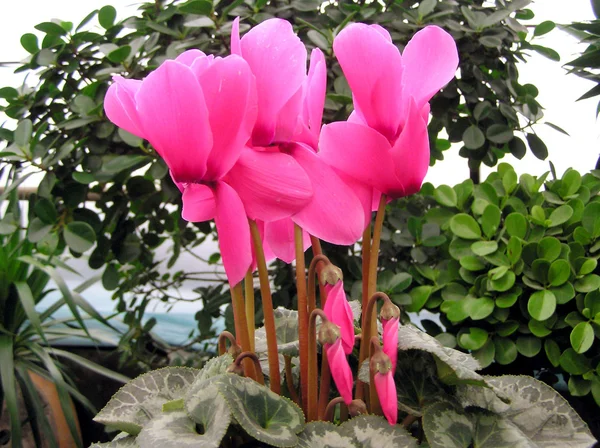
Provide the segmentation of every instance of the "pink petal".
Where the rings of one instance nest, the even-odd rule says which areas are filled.
[[[136,108],[135,96],[143,82],[138,80],[126,79],[120,76],[113,77],[114,83],[110,86],[104,100],[104,109],[109,120],[119,127],[139,137],[145,138],[144,132],[140,122]]]
[[[350,354],[354,346],[354,323],[352,310],[347,300],[343,287],[343,282],[339,281],[334,286],[326,285],[325,288],[327,295],[327,299],[324,311],[329,320],[340,327],[341,337],[345,354]]]
[[[333,46],[335,54],[341,66],[353,93],[355,105],[361,112],[369,126],[377,130],[390,140],[395,140],[401,121],[402,104],[401,99],[402,77],[402,58],[398,49],[382,34],[380,29],[357,23],[348,26],[335,38]]]
[[[413,194],[419,191],[429,166],[430,158],[430,153],[429,140],[426,123],[423,119],[421,113],[411,98],[408,112],[407,121],[401,134],[391,151],[394,162],[396,176],[400,179],[403,187],[403,192],[402,196]]]
[[[353,376],[344,351],[342,345],[341,339],[339,339],[333,344],[325,344],[325,348],[327,352],[327,359],[329,364],[332,377],[336,386],[346,405],[348,405],[352,400]]]
[[[202,179],[206,171],[206,163],[212,147],[213,139],[210,128],[208,112],[202,90],[195,76],[188,67],[175,61],[168,60],[146,78],[136,96],[139,117],[148,139],[167,164],[178,182],[194,182]]]
[[[330,166],[319,156],[306,146],[297,144],[290,148],[290,153],[294,158],[304,169],[309,177],[313,187],[314,195],[308,204],[293,216],[293,220],[311,235],[331,243],[346,245],[353,244],[360,238],[365,227],[363,207],[359,199],[354,193],[349,186],[345,184]]]
[[[387,41],[392,42],[392,39],[390,33],[384,28],[381,25],[377,24],[372,24],[368,26],[372,27],[371,28],[379,32]]]
[[[233,22],[231,32],[231,41],[230,45],[231,47],[231,53],[237,55],[242,56],[241,46],[239,32],[239,21],[240,21],[239,17],[236,17]]]
[[[267,146],[272,143],[279,113],[288,100],[300,89],[306,75],[306,50],[303,43],[294,33],[290,23],[281,19],[271,19],[263,22],[249,31],[241,40],[241,50],[244,58],[249,64],[257,82],[258,102],[259,112],[253,135],[253,144],[257,146]]]
[[[182,218],[191,222],[201,222],[213,219],[215,217],[216,209],[216,205],[214,193],[212,189],[205,185],[199,184],[186,184],[183,189],[182,202],[183,200]]]
[[[252,263],[252,252],[250,231],[247,217],[241,200],[233,188],[224,182],[218,182],[215,191],[216,209],[215,220],[218,236],[219,246],[226,274],[231,285],[235,285],[243,279]]]
[[[295,259],[295,255],[294,222],[289,218],[285,218],[280,220],[265,223],[265,241],[276,257],[286,263],[292,263]],[[308,249],[311,245],[310,235],[305,231],[303,231],[303,240],[304,250]]]
[[[383,321],[383,351],[390,359],[392,366],[392,372],[395,372],[396,367],[397,363],[398,347],[398,337],[399,319],[396,318]]]
[[[225,179],[238,193],[243,202],[249,218],[267,221],[273,221],[288,217],[297,212],[310,201],[313,193],[310,180],[305,171],[291,156],[277,152],[268,152],[246,149],[241,153],[240,157]]]
[[[256,104],[251,102],[251,92],[253,88],[254,78],[247,63],[240,57],[233,55],[225,58],[218,58],[201,74],[199,79],[204,95],[213,137],[213,148],[207,161],[207,170],[204,177],[208,180],[215,180],[220,178],[228,172],[237,160],[250,136],[250,131],[256,118]]]
[[[184,52],[179,55],[175,60],[175,61],[187,66],[191,67],[197,59],[206,58],[206,54],[198,49],[192,49]]]
[[[301,128],[302,124],[299,116],[303,106],[303,90],[300,88],[288,101],[281,109],[278,114],[275,129],[275,133],[272,140],[275,143],[286,143],[292,141],[295,135],[301,132]]]
[[[406,46],[402,55],[405,67],[403,83],[405,97],[413,96],[420,109],[431,97],[454,77],[458,66],[458,54],[456,44],[451,35],[437,26],[427,26],[415,34]]]
[[[393,194],[397,191],[402,192],[402,185],[394,171],[394,161],[390,153],[391,148],[386,138],[375,130],[359,124],[346,122],[335,122],[323,127],[320,142],[321,155],[326,162],[358,180],[387,194]]]
[[[390,425],[395,425],[397,421],[397,414],[398,408],[396,386],[394,382],[392,370],[387,373],[388,374],[375,373],[374,380],[377,393],[383,412]]]
[[[318,137],[320,132],[323,112],[325,101],[327,76],[325,59],[321,50],[317,48],[311,52],[309,71],[305,84],[304,107],[304,115],[305,125],[311,132],[314,141],[311,145],[316,151],[318,147]]]

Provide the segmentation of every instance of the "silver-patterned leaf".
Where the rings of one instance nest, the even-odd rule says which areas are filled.
[[[467,386],[462,386],[457,389],[457,396],[464,406],[476,406],[492,412],[509,421],[520,429],[537,446],[547,448],[559,447],[570,448],[591,446],[596,442],[586,424],[570,406],[566,400],[551,387],[531,377],[506,375],[499,377],[485,377],[487,383],[507,396],[510,401],[506,403],[497,398],[496,394],[483,388]]]
[[[439,402],[427,408],[423,416],[422,424],[426,438],[431,448],[467,448],[471,446],[472,436],[474,429],[473,423],[469,417],[449,403]]]
[[[147,423],[136,438],[140,448],[218,448],[224,433],[221,434],[221,438],[216,439],[207,433],[190,418],[184,410],[177,410],[164,412]]]
[[[262,442],[278,447],[286,447],[295,446],[298,440],[297,435],[304,427],[304,416],[300,408],[291,401],[274,393],[267,388],[250,379],[231,374],[225,374],[215,379],[214,383],[225,398],[236,420],[250,436]]]
[[[219,376],[215,376],[201,382],[196,381],[189,391],[185,401],[185,409],[189,416],[195,423],[203,428],[203,436],[208,441],[216,442],[218,446],[226,432],[231,420],[231,412],[225,398],[219,393],[219,389],[215,384]]]
[[[145,424],[153,417],[161,414],[163,403],[183,398],[198,374],[200,370],[181,367],[167,367],[146,373],[134,379],[120,389],[111,399],[108,403],[93,419],[98,422],[115,428],[133,435],[137,435]]]
[[[221,374],[226,373],[227,369],[234,361],[232,356],[226,353],[220,356],[210,359],[203,367],[198,374],[195,381],[198,382],[203,381],[207,379]]]
[[[328,422],[316,421],[307,424],[303,431],[298,436],[298,448],[358,448],[360,447],[355,438],[346,432],[340,427]]]
[[[343,431],[357,440],[359,448],[381,448],[385,447],[404,448],[417,448],[417,440],[412,437],[404,427],[397,425],[391,425],[382,417],[371,415],[362,415],[355,417],[341,425]]]
[[[97,443],[91,444],[89,448],[139,448],[136,437],[128,435],[127,433],[119,433],[113,440],[109,442],[101,443]]]
[[[298,356],[299,347],[298,324],[298,312],[294,310],[290,310],[282,307],[279,307],[274,310],[274,314],[278,347],[278,352],[283,355]],[[263,326],[255,331],[255,349],[256,353],[267,352],[266,332]]]

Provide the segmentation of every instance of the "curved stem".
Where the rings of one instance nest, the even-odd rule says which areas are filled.
[[[316,307],[316,291],[315,280],[319,275],[321,270],[322,264],[326,264],[330,263],[329,259],[325,256],[321,254],[314,256],[309,266],[308,273],[308,314],[312,313],[312,312]],[[321,295],[322,299],[323,302],[323,295]],[[319,281],[319,287],[321,284]],[[321,308],[323,308],[323,304]]]
[[[317,377],[318,373],[317,356],[316,325],[316,318],[317,316],[321,317],[322,322],[326,322],[328,320],[324,312],[320,309],[316,309],[311,312],[309,319],[308,334],[308,380],[307,384],[308,388],[307,405],[307,420],[308,422],[316,420],[318,417],[318,405],[317,396],[318,398]]]
[[[257,355],[253,352],[246,351],[238,355],[234,362],[238,367],[243,360],[247,360],[252,361],[255,369],[257,373],[258,382],[264,386],[264,378],[261,366]]]
[[[374,382],[374,378],[375,374],[374,370],[370,368],[369,370],[370,374],[370,385],[373,385],[369,389],[369,396],[370,412],[376,415],[383,415],[379,399]],[[378,336],[373,336],[370,340],[369,349],[370,347],[370,356],[372,356],[377,352],[382,350],[379,344],[379,340]]]
[[[298,320],[300,371],[300,377],[302,408],[306,414],[307,411],[308,387],[308,313],[306,287],[306,280],[303,237],[302,229],[298,225],[294,224],[295,249],[296,265],[296,281],[298,308]]]
[[[248,321],[248,328],[251,347],[254,352],[255,348],[255,308],[254,285],[252,272],[251,268],[246,275],[244,281],[245,306],[245,310]]]
[[[264,323],[267,342],[267,348],[270,379],[270,387],[272,391],[278,394],[280,393],[280,375],[275,323],[271,293],[267,268],[261,237],[255,221],[250,220],[250,227],[256,258],[259,275],[262,304],[263,306]]]
[[[333,399],[328,403],[325,411],[324,420],[332,422],[334,417],[335,409],[335,407],[339,404],[343,406],[344,402],[342,397],[337,397]]]
[[[226,340],[230,340],[229,341],[232,346],[237,345],[237,341],[236,341],[234,336],[228,331],[222,331],[218,338],[218,351],[219,355],[222,355],[226,353],[227,349],[226,344]]]
[[[317,237],[310,235],[313,254],[315,257],[319,255],[324,255],[322,249],[320,240]],[[319,289],[321,304],[321,309],[324,309],[326,297],[325,289],[323,285],[319,281]],[[316,273],[319,277],[322,269],[322,265],[318,265],[316,269]]]
[[[420,418],[410,414],[404,418],[402,422],[402,426],[407,429],[416,421]]]
[[[300,405],[300,400],[294,385],[291,361],[291,357],[287,355],[284,355],[285,365],[285,374],[287,387],[291,398],[297,405]]]
[[[240,329],[236,328],[237,336],[240,341],[240,344],[244,352],[251,351],[249,336],[247,329],[247,322],[244,307],[241,282],[235,285],[236,286],[231,287],[231,291],[233,300],[234,314]],[[244,363],[244,369],[245,375],[257,381],[257,374],[254,366],[250,360],[249,360]]]

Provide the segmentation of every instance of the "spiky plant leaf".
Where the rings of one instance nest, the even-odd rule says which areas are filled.
[[[361,415],[348,421],[341,425],[343,431],[357,440],[359,448],[380,448],[384,447],[407,448],[417,448],[417,440],[412,437],[404,427],[397,425],[391,425],[382,417],[371,415]]]
[[[232,356],[226,353],[226,354],[210,359],[203,367],[198,374],[195,381],[197,383],[224,373],[226,372],[228,367],[235,361]]]
[[[322,448],[326,447],[333,448],[359,448],[360,446],[354,437],[342,430],[342,428],[329,422],[315,421],[307,424],[305,428],[298,436],[298,448]]]
[[[96,443],[92,444],[89,448],[141,448],[137,442],[136,437],[130,435],[126,433],[119,433],[113,440],[109,442],[103,443]]]
[[[464,406],[475,406],[494,413],[520,429],[525,436],[533,442],[535,446],[547,448],[556,447],[574,448],[592,446],[595,441],[587,425],[571,407],[565,399],[551,387],[546,384],[531,377],[507,375],[498,377],[486,377],[486,381],[496,389],[501,391],[510,399],[509,403],[505,403],[489,390],[468,386],[462,386],[457,389],[457,396]]]
[[[215,379],[214,383],[219,388],[219,392],[224,396],[236,420],[248,434],[257,440],[278,447],[287,447],[294,446],[298,441],[297,435],[304,427],[304,416],[300,408],[291,401],[274,393],[267,388],[250,379],[231,374],[225,374]]]
[[[184,397],[200,371],[195,369],[180,367],[167,367],[146,373],[134,379],[120,389],[94,419],[98,422],[115,428],[133,435],[137,435],[145,424],[152,418],[161,414],[163,404]]]

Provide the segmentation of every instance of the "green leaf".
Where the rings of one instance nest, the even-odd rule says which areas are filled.
[[[34,28],[45,33],[49,35],[53,35],[60,36],[65,34],[68,32],[64,28],[57,24],[52,22],[44,22],[34,26]]]
[[[15,131],[14,132],[14,140],[17,145],[22,148],[27,148],[31,139],[33,130],[33,126],[31,120],[26,119],[19,122]]]
[[[587,293],[596,290],[600,287],[600,276],[593,274],[589,274],[577,280],[574,284],[575,290],[579,292]]]
[[[63,236],[70,249],[78,253],[82,253],[93,247],[96,241],[96,235],[92,227],[88,223],[81,221],[75,221],[68,224],[63,231]]]
[[[514,137],[509,143],[508,145],[511,153],[514,157],[520,160],[525,156],[526,152],[526,148],[525,144],[522,140],[522,139],[518,137]]]
[[[492,124],[486,131],[486,135],[487,139],[495,143],[499,144],[503,144],[507,143],[512,140],[514,136],[513,129],[505,125],[497,124]]]
[[[36,35],[29,33],[25,33],[27,34],[22,35],[20,41],[21,44],[26,51],[32,54],[39,52],[38,39]]]
[[[53,347],[51,353],[55,356],[64,358],[74,362],[93,372],[100,374],[117,382],[125,384],[131,381],[131,378],[109,369],[76,354]]]
[[[126,60],[130,54],[132,49],[129,45],[124,45],[114,50],[107,54],[107,58],[114,63],[120,63]]]
[[[517,339],[516,344],[518,352],[523,355],[530,358],[536,356],[540,352],[542,347],[542,343],[540,339],[536,337],[526,336],[519,336]]]
[[[121,388],[111,399],[108,403],[93,419],[98,422],[136,436],[146,424],[154,417],[158,417],[162,412],[162,404],[180,398],[185,398],[191,385],[200,371],[195,369],[180,367],[168,367],[146,373],[136,378]]]
[[[38,242],[48,235],[52,228],[52,225],[46,224],[38,218],[33,218],[27,229],[27,236],[28,240],[34,243]]]
[[[492,339],[488,339],[484,346],[478,350],[474,351],[472,354],[479,363],[482,368],[486,368],[493,363],[495,356],[495,346]]]
[[[420,2],[420,3],[417,10],[418,16],[422,18],[422,17],[426,16],[432,12],[433,12],[437,4],[437,0],[424,0]]]
[[[548,290],[543,290],[541,291],[536,291],[530,296],[527,307],[530,315],[535,319],[539,321],[543,321],[551,317],[556,309],[556,298],[552,292]]]
[[[586,357],[582,355],[577,353],[574,349],[568,347],[562,354],[559,359],[560,365],[566,372],[575,375],[582,375],[591,370],[591,366],[589,361]]]
[[[187,414],[195,425],[193,426],[200,426],[203,430],[202,435],[195,432],[189,434],[191,446],[196,447],[211,447],[220,446],[220,442],[224,436],[231,421],[231,412],[224,397],[220,394],[214,380],[210,379],[198,382],[203,387],[194,387],[185,399],[185,405]],[[138,437],[142,437],[147,428],[144,428]],[[171,437],[171,440],[180,440],[176,437]],[[162,436],[159,431],[156,436]]]
[[[486,265],[479,257],[473,256],[465,256],[459,260],[460,265],[464,268],[470,271],[479,271],[485,269]]]
[[[433,196],[436,201],[440,204],[447,207],[457,207],[457,196],[455,191],[450,187],[446,185],[439,185],[435,190]]]
[[[418,442],[401,425],[390,425],[383,417],[372,415],[359,415],[344,423],[340,428],[343,433],[349,435],[358,441],[357,447],[381,447],[417,448]],[[312,448],[324,447],[330,447],[326,444],[321,445],[307,445]]]
[[[479,226],[473,217],[467,214],[463,213],[459,213],[452,218],[450,222],[450,227],[453,233],[460,238],[473,240],[474,239],[480,239],[482,235],[481,234],[481,230]]]
[[[532,319],[528,323],[528,327],[532,334],[539,338],[543,338],[547,336],[553,332],[543,323]]]
[[[112,27],[116,18],[117,13],[115,8],[111,5],[107,5],[103,7],[98,11],[98,20],[100,24],[103,28],[108,29]]]
[[[568,383],[568,388],[571,395],[577,397],[586,396],[591,390],[592,382],[575,376],[570,376]]]
[[[506,250],[506,254],[508,258],[512,265],[516,264],[520,260],[522,252],[522,246],[520,238],[513,236],[511,236],[508,242]]]
[[[551,262],[558,258],[561,252],[562,247],[560,242],[557,238],[553,237],[546,237],[539,241],[537,248],[537,253],[538,257],[543,259],[549,262]]]
[[[549,217],[550,223],[549,227],[553,227],[561,225],[568,221],[572,217],[573,213],[573,209],[568,205],[562,205],[552,211]]]
[[[592,325],[588,322],[581,322],[575,326],[575,328],[571,331],[570,338],[571,345],[575,351],[580,354],[584,353],[590,349],[594,342],[595,336],[594,331]]]
[[[207,15],[211,14],[213,7],[212,2],[207,0],[194,0],[185,3],[177,7],[182,12],[188,14]]]
[[[534,36],[541,36],[551,31],[555,28],[555,23],[552,21],[544,21],[535,27],[534,32]]]
[[[234,374],[224,374],[216,379],[215,383],[221,393],[225,398],[236,420],[249,435],[259,441],[279,447],[294,446],[298,440],[297,435],[304,427],[304,416],[300,408],[287,398],[280,396],[249,378],[241,377]]]
[[[464,332],[459,334],[457,339],[460,346],[465,349],[470,350],[479,350],[488,340],[489,333],[481,328],[473,327],[468,329]]]
[[[13,337],[0,333],[0,383],[2,386],[3,398],[9,415],[11,436],[12,444],[12,448],[21,448],[21,423],[17,393],[17,387],[15,379],[14,370]]]
[[[563,176],[561,180],[559,191],[560,196],[564,199],[577,193],[582,183],[581,176],[576,170],[568,169]]]
[[[504,226],[508,234],[511,236],[517,237],[521,239],[524,239],[527,233],[528,228],[528,224],[526,218],[522,214],[515,212],[508,214],[505,220]]]
[[[344,430],[345,426],[338,426],[329,422],[319,421],[314,421],[307,424],[302,432],[298,436],[298,448],[321,448],[325,447],[338,448],[359,448],[364,445],[358,445],[355,438]]]
[[[508,291],[510,289],[514,286],[516,278],[515,272],[508,270],[505,275],[497,279],[491,278],[489,281],[489,285],[492,290],[502,292]]]
[[[438,402],[426,408],[426,410],[422,418],[423,429],[428,443],[431,448],[466,448],[470,446],[473,438],[472,434],[475,428],[473,423],[469,417],[460,411],[451,404],[446,402]]]
[[[494,300],[489,297],[481,297],[483,298],[473,299],[469,301],[465,304],[465,308],[468,313],[470,318],[474,320],[481,320],[486,318],[491,315],[494,309],[495,305]]]
[[[551,286],[559,286],[565,283],[569,278],[571,273],[570,264],[566,260],[562,259],[558,259],[553,262],[550,266],[548,273],[548,280]]]
[[[471,244],[471,249],[476,255],[483,256],[488,255],[495,252],[498,248],[498,243],[495,241],[479,241]]]
[[[36,200],[34,207],[35,214],[46,224],[53,224],[57,221],[58,215],[55,206],[53,202],[46,198],[41,197]]]
[[[108,159],[103,163],[102,168],[103,171],[110,174],[116,174],[124,170],[129,169],[135,167],[140,168],[150,162],[151,160],[148,156],[136,155],[121,155]]]
[[[596,376],[594,376],[591,381],[592,381],[591,389],[592,395],[597,405],[600,406],[600,377]]]
[[[307,36],[310,40],[312,42],[318,47],[324,50],[328,50],[331,46],[330,42],[328,40],[322,33],[312,29],[307,32]]]
[[[537,158],[541,160],[545,160],[548,156],[548,151],[547,147],[543,141],[535,134],[527,133],[526,136],[527,141],[532,152]]]
[[[544,343],[544,348],[549,361],[554,367],[558,367],[560,364],[560,360],[561,352],[559,347],[557,343],[552,339],[547,339]]]
[[[584,229],[591,235],[596,239],[600,234],[600,220],[597,219],[600,214],[600,202],[590,202],[585,208],[582,215],[581,222]]]
[[[117,289],[119,282],[119,275],[117,267],[114,263],[108,263],[103,274],[102,279],[102,285],[106,290],[111,291]]]
[[[474,150],[479,148],[483,146],[485,142],[485,136],[483,132],[475,125],[471,125],[463,132],[462,139],[467,149]]]
[[[495,353],[495,358],[498,363],[502,365],[507,365],[513,363],[517,357],[518,354],[516,344],[511,340],[507,338],[503,337],[494,337]]]
[[[495,235],[501,220],[501,211],[497,206],[493,204],[489,204],[484,210],[481,219],[481,224],[484,234],[489,238]]]
[[[554,50],[550,48],[544,46],[536,45],[530,45],[529,47],[535,51],[552,60],[552,61],[559,62],[560,60],[560,55]]]
[[[421,310],[425,305],[430,296],[432,291],[432,287],[428,285],[424,285],[411,288],[409,292],[411,299],[411,304],[406,306],[405,308],[407,312],[417,312]]]

